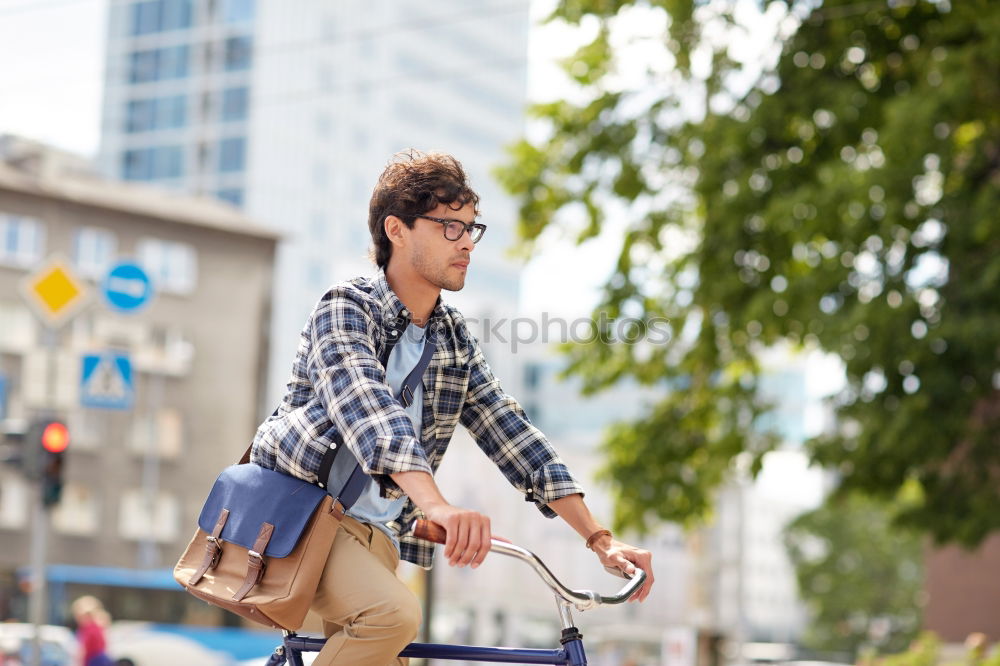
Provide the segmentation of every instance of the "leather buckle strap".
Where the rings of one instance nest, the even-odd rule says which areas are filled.
[[[210,535],[205,538],[209,545],[207,549],[212,555],[211,560],[208,567],[212,569],[216,568],[221,558],[223,541],[215,536],[214,535]]]
[[[188,581],[189,586],[197,584],[209,569],[214,569],[218,564],[221,558],[223,541],[219,538],[226,523],[230,513],[228,509],[222,509],[211,534],[206,537],[206,550],[205,557],[199,567]]]
[[[233,597],[233,601],[242,601],[245,597],[259,582],[263,576],[266,566],[262,553],[264,553],[274,530],[274,525],[264,522],[261,527],[253,547],[248,552],[248,563],[247,572],[243,584]]]

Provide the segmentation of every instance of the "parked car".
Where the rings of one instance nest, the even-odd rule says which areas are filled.
[[[0,666],[21,666],[32,662],[34,631],[34,625],[27,623],[0,623]],[[41,625],[41,666],[69,666],[73,664],[77,650],[77,643],[73,633],[67,627],[48,625]]]

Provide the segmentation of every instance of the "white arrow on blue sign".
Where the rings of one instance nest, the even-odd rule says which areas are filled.
[[[134,386],[130,358],[126,353],[114,351],[107,351],[97,354],[87,354],[82,357],[83,364],[81,376],[81,405],[85,407],[126,410],[132,408],[134,400]]]
[[[109,271],[102,286],[105,299],[111,307],[122,312],[131,313],[136,312],[148,304],[154,293],[153,287],[149,277],[142,267],[133,262],[125,261],[117,264]]]

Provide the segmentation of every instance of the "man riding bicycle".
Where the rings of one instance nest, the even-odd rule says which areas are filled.
[[[481,513],[451,505],[432,479],[459,421],[507,479],[548,517],[560,516],[584,538],[603,564],[631,574],[637,566],[650,574],[634,599],[643,601],[653,584],[650,553],[618,541],[594,519],[583,500],[583,491],[540,431],[531,424],[516,401],[504,392],[458,310],[441,302],[440,290],[462,290],[473,251],[486,229],[477,220],[479,199],[457,159],[448,155],[413,152],[397,155],[382,174],[371,198],[368,221],[378,275],[336,284],[320,299],[303,330],[287,392],[278,410],[258,428],[250,461],[326,487],[336,493],[357,465],[372,478],[341,524],[311,608],[322,616],[327,642],[315,661],[316,665],[382,666],[407,662],[396,656],[416,635],[422,618],[419,601],[394,574],[400,558],[425,567],[432,565],[433,545],[406,535],[405,530],[420,513],[448,530],[444,554],[450,565],[479,567],[490,549],[490,519]],[[422,380],[411,393],[405,380],[415,371]],[[352,455],[330,456],[342,443]]]

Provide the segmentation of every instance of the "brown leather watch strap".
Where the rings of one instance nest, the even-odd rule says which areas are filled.
[[[230,513],[228,509],[222,509],[211,534],[206,536],[206,552],[203,562],[190,578],[187,584],[192,585],[197,584],[208,570],[217,566],[222,553],[222,540],[219,538],[226,523]]]
[[[266,566],[263,558],[263,554],[274,530],[274,525],[264,522],[258,533],[257,538],[252,549],[248,551],[248,566],[246,576],[242,586],[233,597],[233,601],[241,601],[262,578]]]
[[[614,537],[611,531],[606,529],[600,529],[591,534],[586,541],[586,548],[593,550],[593,546],[597,540],[604,536]]]

